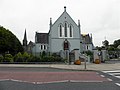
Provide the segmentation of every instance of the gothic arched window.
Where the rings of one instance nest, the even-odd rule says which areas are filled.
[[[59,26],[60,37],[62,37],[62,25]]]
[[[72,37],[72,25],[70,25],[70,37]]]
[[[65,37],[67,37],[67,23],[65,23],[64,34],[65,32]]]

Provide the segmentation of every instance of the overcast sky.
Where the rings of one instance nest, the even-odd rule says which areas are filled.
[[[81,25],[81,32],[84,33],[92,33],[93,37],[93,41],[95,46],[101,46],[103,41],[106,39],[111,43],[113,43],[114,40],[116,40],[120,39],[120,0],[0,0],[0,25],[12,31],[18,38],[21,42],[23,40],[25,28],[26,28],[27,32],[27,37],[28,41],[32,40],[34,43],[35,32],[48,32],[49,30],[49,21],[50,17],[52,18],[53,22],[54,23],[58,17],[62,14],[64,10],[64,6],[68,7],[67,8],[67,11],[76,23],[78,23],[78,19],[80,19]]]

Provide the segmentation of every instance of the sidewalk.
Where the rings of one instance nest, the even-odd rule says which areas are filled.
[[[80,64],[82,65],[73,65],[59,64],[0,64],[0,67],[47,67],[50,68],[48,67],[53,68],[63,69],[78,70],[85,70],[85,67],[84,63]],[[97,71],[110,70],[118,70],[119,69],[120,71],[120,63],[113,63],[115,64],[107,63],[96,64],[92,63],[87,63],[86,65],[87,69],[86,70],[93,70]]]
[[[86,70],[98,71],[111,70],[120,70],[120,63],[110,64],[103,63],[101,64],[87,63],[86,67],[88,68]],[[83,62],[82,65],[51,65],[51,67],[55,68],[66,69],[79,70],[85,70],[85,66]]]

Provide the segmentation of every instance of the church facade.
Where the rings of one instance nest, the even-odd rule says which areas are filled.
[[[64,7],[64,11],[58,19],[53,23],[52,22],[52,18],[50,18],[50,28],[48,33],[40,33],[36,32],[35,38],[35,42],[31,50],[32,50],[32,54],[36,55],[40,55],[40,53],[44,51],[47,52],[52,53],[50,54],[55,53],[60,54],[61,52],[61,55],[65,53],[65,51],[70,52],[72,52],[74,50],[78,50],[79,53],[81,53],[86,50],[91,50],[93,49],[92,36],[90,37],[88,33],[86,36],[84,36],[81,34],[80,21],[81,20],[78,20],[78,24],[75,23],[75,22],[67,12],[66,9],[66,7]]]

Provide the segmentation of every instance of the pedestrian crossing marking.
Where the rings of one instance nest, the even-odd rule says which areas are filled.
[[[116,76],[114,77],[120,78],[120,76]]]
[[[112,71],[102,71],[105,73],[112,73],[119,72],[120,74],[120,70],[114,70]]]
[[[120,70],[114,70],[110,71],[102,71],[102,72],[110,75],[120,79]]]
[[[109,74],[112,75],[117,76],[115,75],[120,75],[120,73],[113,73]]]
[[[114,83],[118,86],[120,86],[120,83]]]
[[[107,77],[108,81],[114,81],[112,79],[108,78]]]

